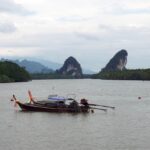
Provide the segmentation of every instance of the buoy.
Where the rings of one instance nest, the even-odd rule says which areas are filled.
[[[91,113],[94,113],[94,110],[92,108]]]
[[[10,101],[14,101],[12,98]]]

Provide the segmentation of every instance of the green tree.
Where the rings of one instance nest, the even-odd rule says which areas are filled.
[[[16,82],[29,81],[31,79],[29,74],[24,68],[19,66],[16,64],[12,62],[6,61],[2,62],[0,62],[0,82],[14,82],[12,81]]]

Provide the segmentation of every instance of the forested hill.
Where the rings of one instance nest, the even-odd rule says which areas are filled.
[[[11,82],[19,82],[28,81],[30,80],[30,76],[28,72],[22,67],[21,67],[18,65],[12,62],[6,61],[2,61],[4,62],[0,62],[0,83]]]
[[[133,69],[135,70],[131,69],[133,70],[129,69],[131,70],[115,71],[109,71],[109,72],[107,71],[101,72],[92,76],[92,78],[99,79],[114,80],[150,80],[150,69]]]

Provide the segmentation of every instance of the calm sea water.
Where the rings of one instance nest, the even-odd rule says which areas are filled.
[[[150,82],[146,81],[113,81],[82,79],[84,80],[39,80],[23,83],[18,83],[0,84],[0,150],[73,150],[150,150]],[[64,96],[68,94],[76,94],[76,99],[87,98],[91,102],[105,105],[116,106],[116,111],[109,109],[107,113],[97,110],[92,114],[62,114],[52,113],[30,112],[25,112],[19,111],[19,108],[14,108],[12,102],[10,102],[12,94],[16,95],[18,99],[24,102],[28,100],[27,90],[30,89],[35,98],[44,98],[51,94],[58,94]],[[137,99],[140,95],[141,99]]]

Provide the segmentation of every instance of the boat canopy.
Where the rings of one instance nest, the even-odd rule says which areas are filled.
[[[55,102],[63,101],[64,103],[66,100],[66,98],[65,97],[54,95],[56,96],[49,95],[48,98],[48,100]]]

